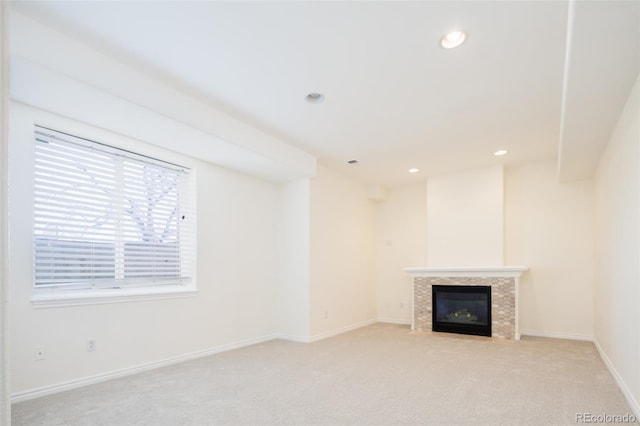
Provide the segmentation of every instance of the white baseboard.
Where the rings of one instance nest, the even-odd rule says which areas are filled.
[[[594,338],[593,342],[600,356],[622,392],[635,415],[636,419],[640,419],[640,401],[635,400],[634,396],[620,375],[617,371],[613,364],[606,354],[596,338]]]
[[[311,336],[300,336],[278,333],[245,340],[190,353],[132,367],[51,385],[11,394],[11,402],[15,403],[29,400],[110,380],[135,374],[154,369],[178,363],[244,347],[276,339],[283,339],[303,343],[310,343],[324,339],[375,323],[375,318]]]
[[[367,320],[356,323],[311,336],[298,336],[282,334],[279,334],[278,337],[279,338],[296,342],[305,343],[310,343],[325,339],[331,337],[353,330],[370,325],[375,323],[377,321],[374,319]]]
[[[571,333],[553,332],[544,332],[529,330],[521,330],[520,334],[524,336],[541,337],[561,339],[577,340],[584,341],[588,341],[592,342],[594,339],[592,335],[587,335]]]
[[[294,342],[301,343],[310,343],[310,337],[306,336],[293,335],[284,333],[278,333],[275,337],[275,338]]]
[[[370,319],[342,327],[318,334],[309,337],[309,342],[315,342],[321,340],[351,331],[360,328],[376,323],[376,319]]]
[[[64,382],[43,387],[15,393],[11,395],[11,402],[15,403],[33,399],[102,382],[113,379],[131,375],[169,365],[175,364],[194,359],[200,358],[218,353],[240,348],[276,339],[278,335],[267,335],[261,337],[253,338],[186,354],[132,367],[92,376]]]
[[[403,319],[383,318],[377,318],[376,322],[383,323],[393,324],[406,325],[411,325],[412,321],[409,319]]]
[[[382,322],[378,319],[371,319],[352,324],[325,332],[316,335],[310,336],[304,336],[294,335],[283,333],[278,333],[276,337],[280,339],[301,343],[310,343],[321,340],[341,334],[350,331],[373,324],[377,322]]]
[[[555,338],[588,341],[593,342],[601,358],[607,367],[631,408],[635,417],[640,419],[640,402],[635,400],[633,395],[620,375],[600,345],[598,341],[594,336],[577,334],[550,332],[540,332],[528,330],[522,330],[520,334],[529,336]]]

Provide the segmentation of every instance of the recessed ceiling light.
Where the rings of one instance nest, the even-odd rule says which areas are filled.
[[[306,101],[310,103],[317,104],[323,102],[324,98],[325,98],[323,94],[313,92],[315,93],[310,93],[305,97]]]
[[[415,173],[419,172],[419,169],[415,168],[412,168],[407,171],[410,173]]]
[[[454,48],[459,46],[465,41],[466,37],[466,33],[462,31],[454,31],[449,33],[442,37],[441,42],[441,46],[446,49]]]
[[[506,150],[499,150],[493,153],[495,154],[493,155],[498,156],[502,156],[507,154],[509,152]]]

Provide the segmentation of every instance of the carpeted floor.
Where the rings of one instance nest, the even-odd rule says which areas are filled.
[[[411,335],[407,326],[376,324],[311,344],[303,344],[278,340],[252,346],[14,405],[13,425],[383,425],[576,425],[577,414],[608,415],[633,414],[593,345],[588,342],[525,337],[520,342],[507,342],[486,338],[469,338],[438,334]]]

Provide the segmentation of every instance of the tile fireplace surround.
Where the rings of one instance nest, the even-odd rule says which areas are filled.
[[[529,268],[522,266],[514,266],[510,267],[442,268],[427,268],[413,267],[404,269],[413,279],[413,298],[412,331],[432,331],[432,285],[471,286],[491,286],[492,337],[515,340],[520,340],[518,309],[518,298],[519,276]]]

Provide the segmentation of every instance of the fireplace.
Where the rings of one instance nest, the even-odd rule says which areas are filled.
[[[434,331],[486,336],[491,336],[491,286],[458,286],[434,285],[432,289],[432,322]]]
[[[518,312],[518,297],[519,279],[522,273],[529,269],[525,266],[501,266],[499,267],[456,267],[436,268],[414,267],[404,269],[411,275],[413,281],[412,332],[417,333],[438,331],[433,326],[433,313],[434,307],[433,288],[439,286],[472,287],[490,287],[490,318],[486,318],[490,325],[490,337],[495,338],[520,340],[520,336]]]

